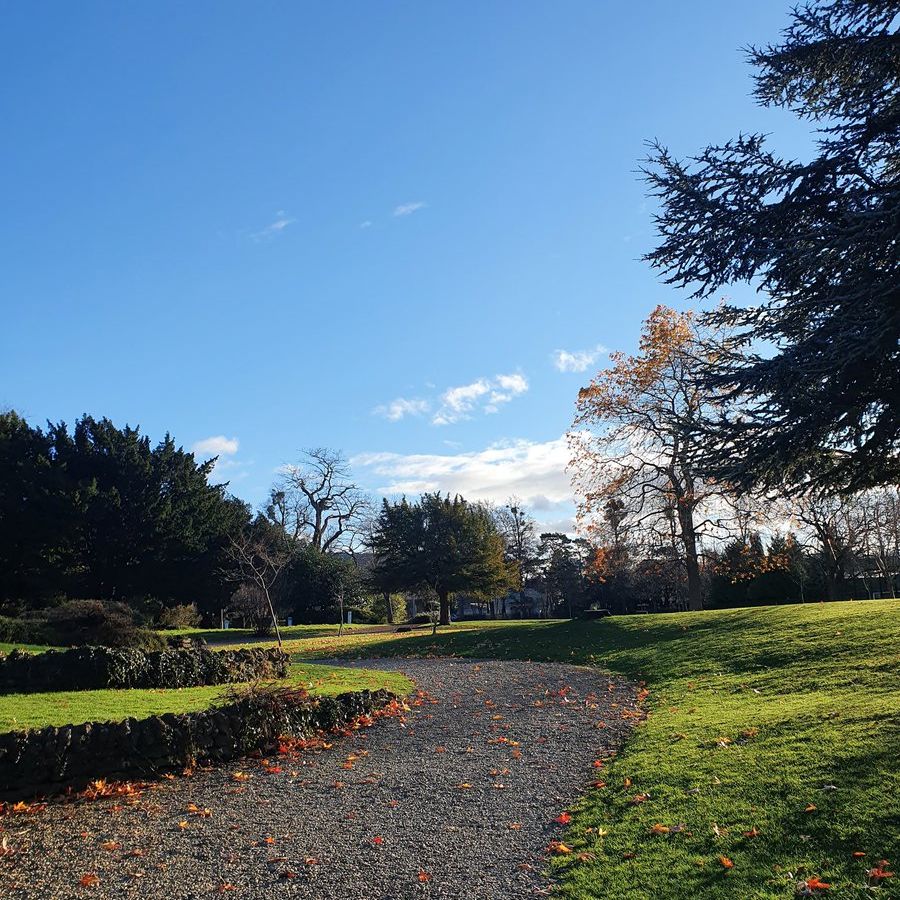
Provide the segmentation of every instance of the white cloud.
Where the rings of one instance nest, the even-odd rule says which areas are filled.
[[[295,219],[287,215],[284,210],[278,210],[274,220],[262,229],[252,235],[253,239],[258,242],[275,237],[296,221]]]
[[[422,201],[416,201],[398,205],[393,209],[393,217],[402,217],[410,215],[423,208],[428,204]]]
[[[470,417],[479,407],[485,414],[496,413],[501,405],[526,392],[529,387],[527,379],[522,374],[515,373],[504,375],[498,375],[491,379],[481,378],[472,383],[450,388],[442,394],[440,405],[432,420],[434,425],[448,425]]]
[[[194,453],[203,456],[227,456],[237,454],[239,447],[239,442],[237,438],[229,438],[223,435],[217,435],[202,439],[194,443],[191,448]]]
[[[607,348],[599,343],[593,350],[570,351],[559,349],[552,354],[553,363],[560,372],[583,372],[595,363],[600,356],[608,352]]]
[[[425,491],[458,493],[471,500],[487,500],[501,505],[511,496],[517,496],[547,521],[571,520],[573,496],[570,480],[565,470],[570,458],[570,451],[565,436],[544,443],[522,440],[492,445],[480,451],[451,454],[402,454],[386,452],[361,454],[350,460],[354,466],[367,471],[367,480],[379,479],[380,483],[375,489],[385,495],[417,495]]]
[[[391,403],[378,406],[373,410],[374,414],[381,416],[391,421],[398,421],[408,416],[418,416],[428,412],[431,404],[426,400],[417,398],[401,398],[394,399]]]
[[[359,228],[364,229],[366,229],[372,226],[372,224],[373,224],[371,220],[366,220],[362,222],[361,222],[359,226]]]

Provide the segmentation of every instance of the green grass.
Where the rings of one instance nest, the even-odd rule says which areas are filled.
[[[141,718],[170,712],[175,713],[200,710],[222,702],[231,686],[217,686],[176,689],[99,690],[29,694],[13,694],[0,696],[0,732],[53,725],[76,724],[89,721],[115,721],[130,717]],[[413,684],[402,675],[386,672],[301,663],[293,663],[287,680],[279,683],[305,687],[312,694],[333,695],[346,691],[386,688],[402,695],[410,692]]]
[[[454,626],[435,637],[428,634],[311,638],[298,645],[304,657],[446,654],[474,657],[549,659],[591,665],[647,682],[649,715],[620,755],[596,774],[609,786],[588,791],[572,810],[573,822],[563,839],[573,852],[552,861],[562,897],[574,898],[622,898],[628,900],[695,898],[792,898],[801,880],[815,875],[833,886],[821,896],[847,898],[900,897],[900,877],[884,880],[876,891],[867,887],[866,871],[885,857],[900,874],[900,602],[876,601],[613,618],[597,622],[528,622]],[[654,825],[684,827],[676,833],[652,834]],[[637,793],[649,794],[645,803],[630,803]],[[734,863],[725,869],[720,856]]]
[[[164,637],[191,637],[201,639],[211,644],[224,643],[255,644],[273,642],[274,638],[259,639],[253,629],[243,628],[216,629],[193,628],[180,628],[176,629],[162,629],[157,632]],[[302,625],[284,626],[280,628],[283,640],[292,640],[338,634],[339,624],[315,624],[313,625]],[[358,624],[344,625],[344,632],[352,632],[369,629],[377,626]]]
[[[15,650],[31,652],[43,652],[46,650],[51,649],[49,646],[25,644],[9,643],[0,642],[0,653],[7,654]]]

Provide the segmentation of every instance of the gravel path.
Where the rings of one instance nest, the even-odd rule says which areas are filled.
[[[330,749],[273,759],[268,771],[261,761],[247,761],[163,782],[131,802],[114,799],[50,806],[43,811],[0,819],[7,847],[15,851],[0,857],[0,896],[20,898],[134,897],[185,900],[219,893],[252,899],[263,897],[381,900],[408,898],[517,898],[544,892],[548,883],[541,877],[544,847],[562,831],[551,822],[591,781],[593,761],[621,745],[632,723],[636,689],[631,683],[575,666],[522,662],[431,659],[357,661],[355,665],[406,671],[421,690],[405,720],[394,717],[335,741]]]

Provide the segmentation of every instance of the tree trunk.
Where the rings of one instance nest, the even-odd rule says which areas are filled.
[[[692,611],[701,611],[703,607],[702,587],[697,546],[697,539],[693,519],[693,508],[689,503],[681,502],[678,506],[678,513],[682,544],[684,548],[688,585],[688,609]]]
[[[448,590],[438,591],[440,606],[440,610],[439,625],[447,625],[451,624],[449,594]]]
[[[384,592],[384,598],[386,605],[386,618],[387,624],[394,624],[394,620],[391,595],[389,592]]]

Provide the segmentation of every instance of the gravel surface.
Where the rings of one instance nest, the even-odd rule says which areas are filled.
[[[636,686],[586,668],[548,663],[435,659],[357,661],[354,665],[405,671],[421,689],[404,718],[384,718],[374,726],[334,740],[330,749],[272,758],[268,771],[263,761],[246,761],[161,782],[130,802],[120,798],[64,804],[0,819],[8,853],[0,853],[0,896],[18,898],[118,897],[195,898],[211,896],[383,900],[405,898],[513,898],[545,893],[544,848],[563,831],[551,821],[591,782],[593,761],[620,746],[632,725]]]

